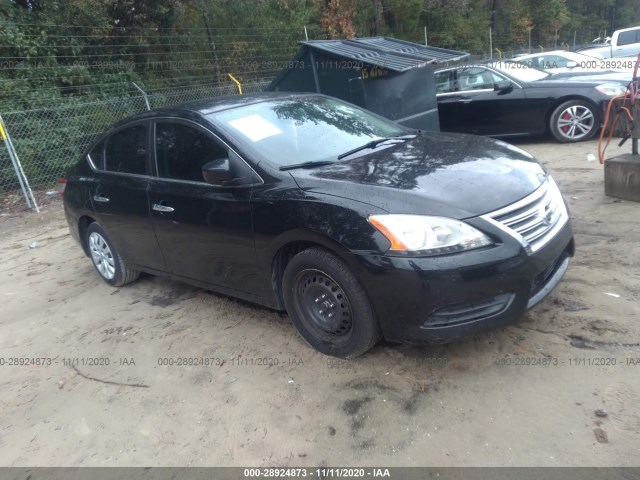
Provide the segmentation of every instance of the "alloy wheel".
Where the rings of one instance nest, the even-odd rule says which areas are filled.
[[[572,105],[562,111],[558,118],[557,123],[559,133],[569,140],[574,141],[586,136],[593,130],[595,123],[595,118],[593,112],[588,107],[581,105]]]
[[[92,232],[89,237],[89,248],[93,262],[101,275],[105,278],[109,280],[113,279],[115,275],[115,262],[113,256],[113,254],[106,241],[98,232]]]

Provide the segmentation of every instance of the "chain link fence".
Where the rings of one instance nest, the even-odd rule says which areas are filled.
[[[302,32],[291,29],[218,29],[215,46],[204,29],[176,32],[169,38],[161,38],[158,32],[143,28],[135,33],[117,29],[114,44],[96,44],[97,34],[92,30],[84,31],[77,26],[42,26],[52,42],[62,48],[72,40],[80,42],[73,57],[63,56],[54,61],[37,56],[29,61],[17,57],[21,51],[11,51],[7,65],[0,73],[0,112],[38,205],[56,197],[57,183],[68,166],[76,162],[96,137],[114,122],[145,110],[148,103],[151,108],[238,93],[236,85],[227,79],[226,71],[242,79],[243,93],[264,91],[272,77],[289,63],[297,48],[296,40],[301,38]],[[509,58],[516,54],[571,47],[557,42],[563,32],[556,32],[552,38],[535,28],[520,33],[518,40],[505,33],[497,34],[489,28],[481,38],[462,38],[445,31],[424,33],[424,41],[430,45],[470,52],[472,61]],[[26,208],[27,202],[8,150],[0,143],[0,210]],[[84,73],[90,76],[71,80],[67,77]],[[131,81],[144,78],[146,86]],[[325,38],[317,30],[312,38]],[[32,32],[29,25],[22,25],[27,33]],[[573,47],[579,32],[573,32]]]
[[[64,103],[54,104],[46,108],[17,111],[0,112],[5,122],[6,129],[12,140],[20,161],[38,204],[47,203],[50,198],[57,196],[56,185],[68,167],[78,161],[93,141],[112,124],[117,121],[146,110],[148,101],[150,107],[155,108],[195,100],[201,100],[223,95],[231,95],[239,93],[235,84],[225,85],[206,85],[166,88],[144,94],[131,85],[131,95],[89,101],[78,99],[70,99]],[[6,148],[0,145],[0,209],[7,210],[26,207],[25,199],[17,176]],[[241,85],[244,93],[257,93],[265,90],[270,81],[255,81]]]

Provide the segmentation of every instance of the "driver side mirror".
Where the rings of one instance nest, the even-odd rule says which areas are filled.
[[[229,159],[227,158],[220,158],[208,162],[202,166],[202,172],[204,180],[209,184],[221,186],[232,179],[232,174]]]
[[[574,61],[568,61],[566,65],[567,68],[574,68],[578,67],[578,63]]]
[[[223,187],[244,187],[251,186],[263,183],[261,177],[233,151],[229,150],[228,157],[215,159],[204,164],[201,169],[204,180],[211,185]]]
[[[507,80],[501,80],[503,81],[496,82],[494,85],[494,91],[496,91],[500,93],[507,93],[513,90],[513,85],[511,81]]]

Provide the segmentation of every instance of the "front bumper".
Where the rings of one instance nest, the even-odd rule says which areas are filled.
[[[447,343],[469,335],[508,325],[519,320],[528,308],[532,308],[553,290],[563,276],[574,253],[574,244],[571,224],[569,219],[553,238],[535,253],[527,252],[519,242],[496,230],[495,235],[501,238],[502,243],[496,246],[444,257],[403,258],[375,255],[359,255],[360,267],[359,276],[375,309],[385,338],[390,341],[414,344],[436,344]]]

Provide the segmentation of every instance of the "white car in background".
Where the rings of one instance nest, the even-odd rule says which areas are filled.
[[[604,58],[596,53],[592,55],[562,50],[553,51],[521,55],[513,58],[512,61],[516,62],[551,73],[571,73],[590,72],[588,73],[608,72],[627,73],[632,74],[636,59],[638,58],[632,57]]]

